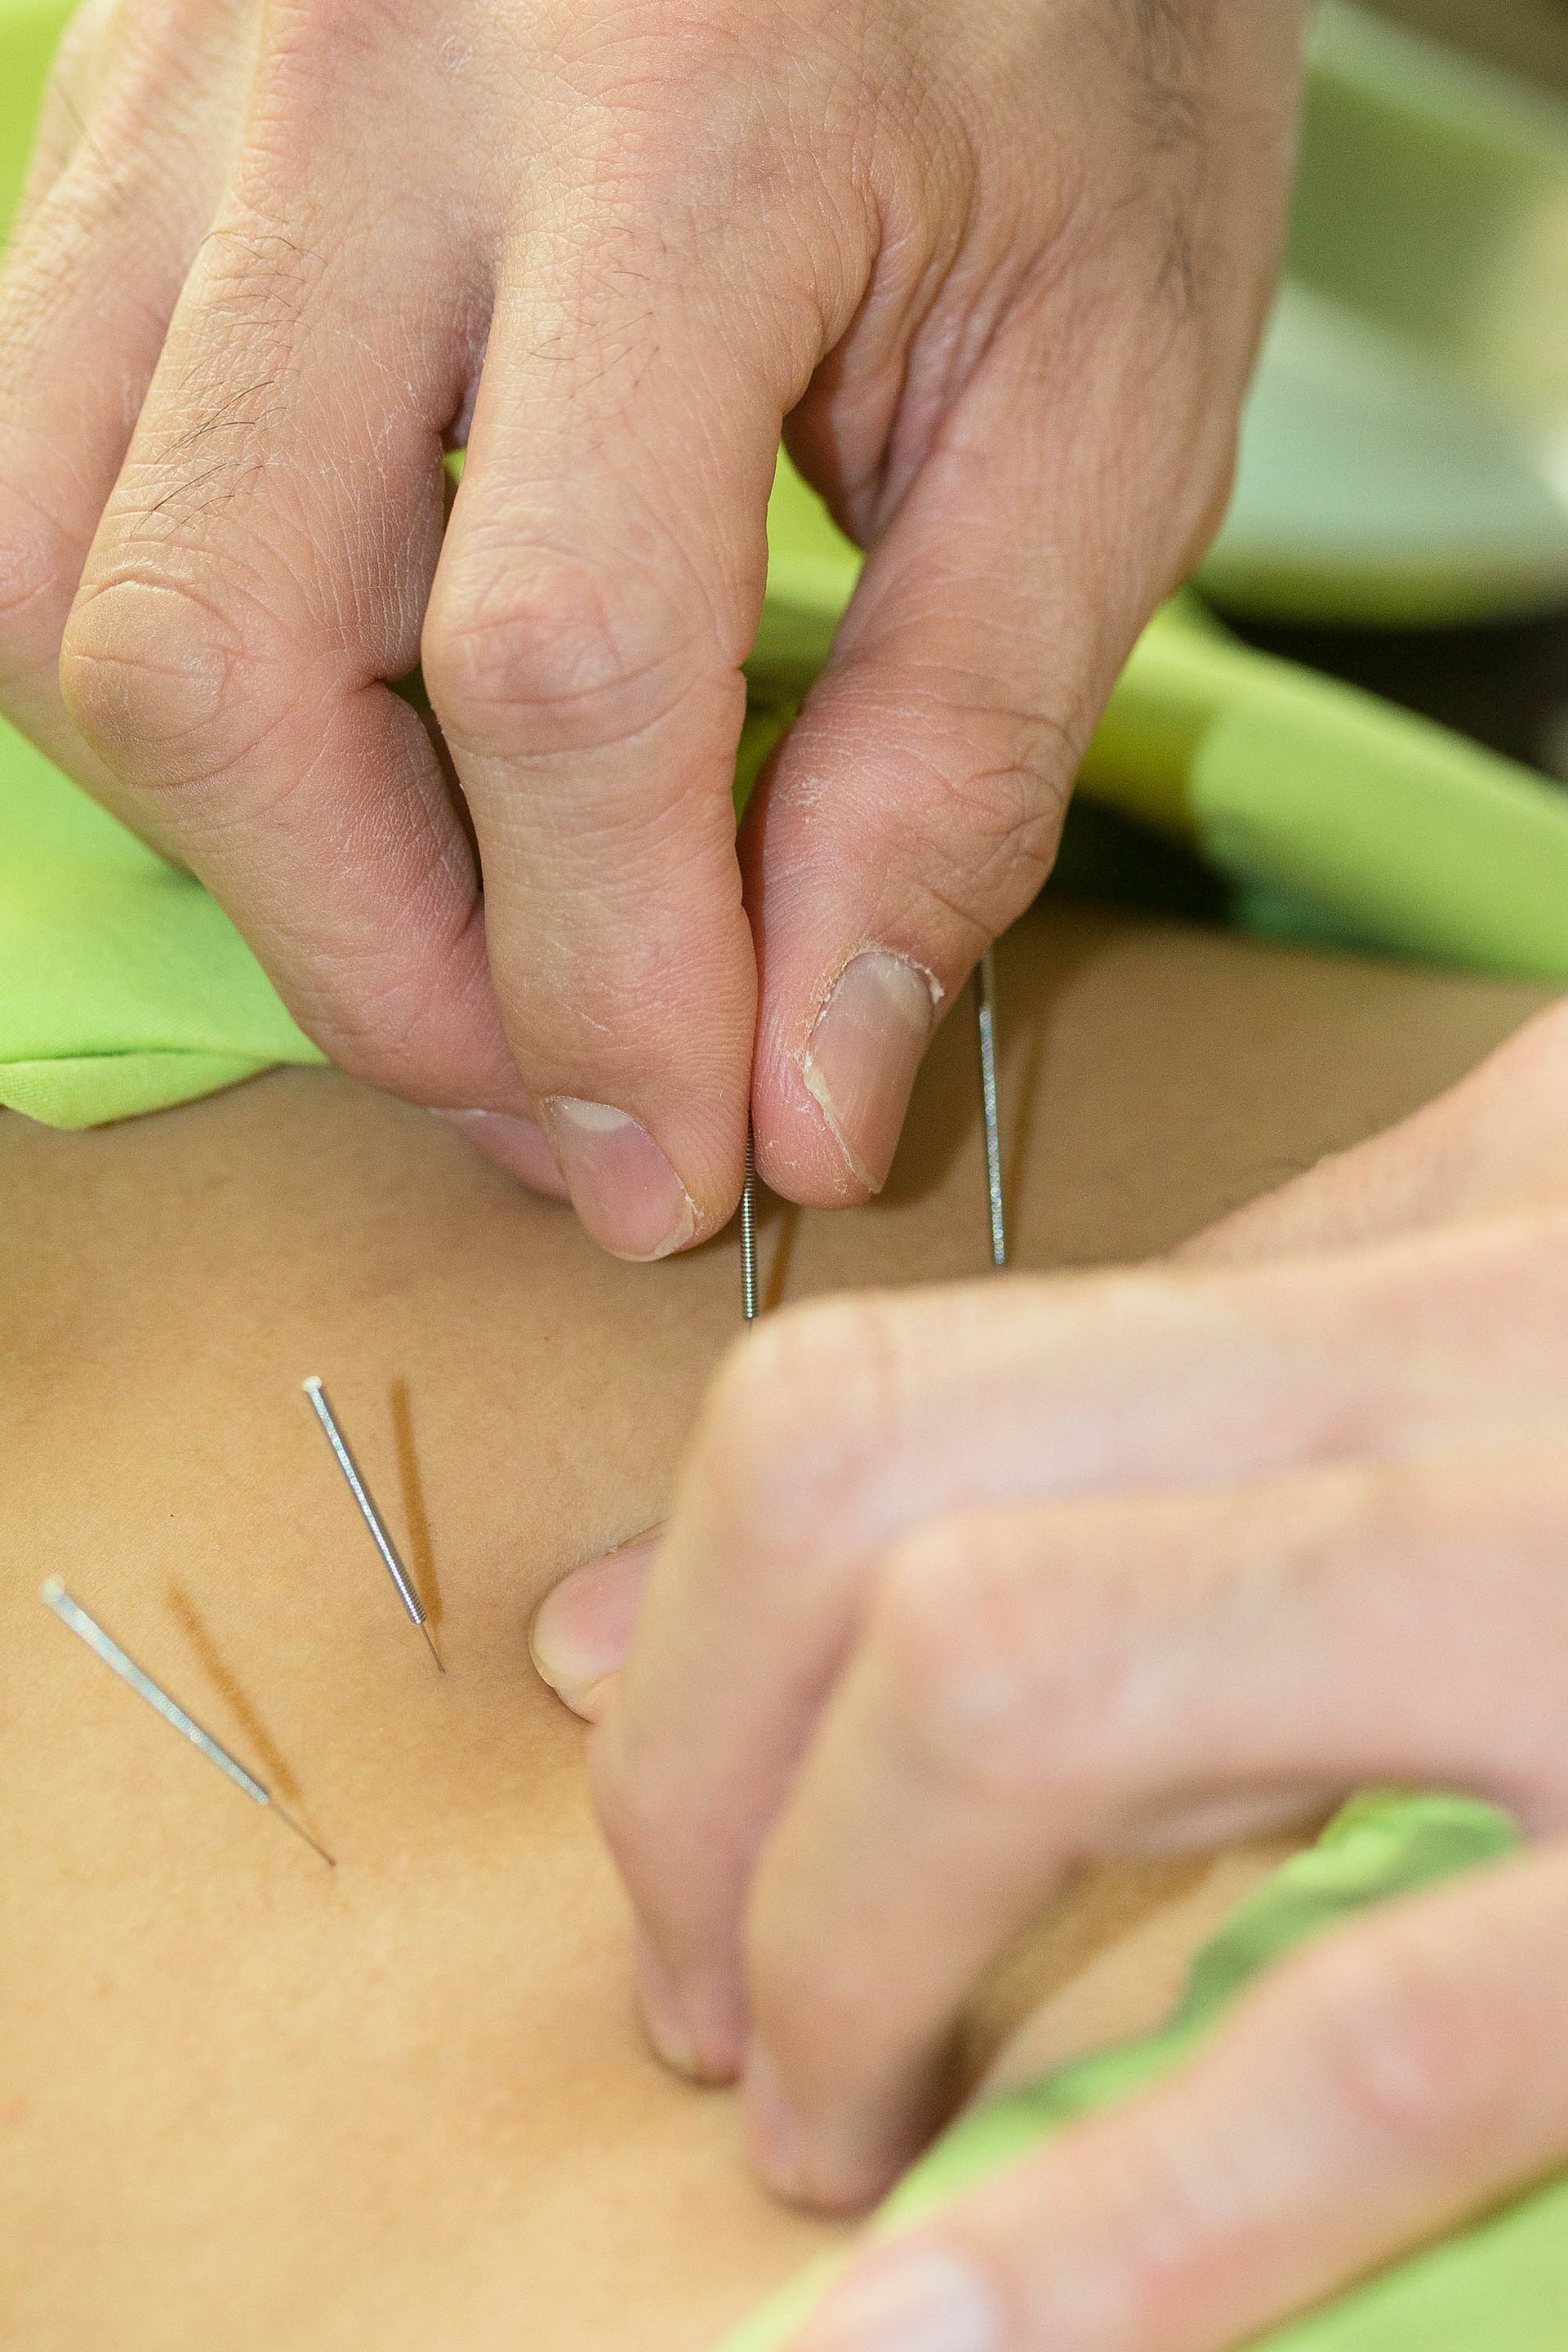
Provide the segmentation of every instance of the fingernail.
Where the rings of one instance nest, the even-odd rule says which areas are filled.
[[[692,2037],[669,1976],[646,1931],[637,1927],[634,1946],[634,1975],[644,2023],[656,2053],[672,2070],[692,2080],[701,2078]]]
[[[791,2352],[1000,2352],[1004,2342],[1003,2318],[995,2297],[975,2266],[956,2253],[932,2247],[892,2251],[868,2259],[830,2291],[824,2304],[792,2346]]]
[[[696,1235],[697,1210],[670,1163],[647,1129],[626,1113],[607,1105],[555,1096],[540,1104],[559,1166],[582,1223],[595,1239],[616,1255],[637,1261],[654,1260],[683,1246]]]
[[[562,1202],[570,1196],[542,1129],[531,1118],[480,1109],[437,1111],[436,1115],[456,1129],[479,1151],[532,1190]]]
[[[530,1629],[530,1648],[538,1672],[570,1708],[595,1721],[607,1694],[600,1687],[619,1670],[628,1651],[659,1538],[658,1529],[636,1538],[623,1547],[568,1576],[545,1598]]]
[[[880,1191],[890,1169],[914,1081],[931,1035],[937,990],[930,975],[908,960],[879,949],[858,954],[846,968],[811,1032],[803,1063],[805,1083],[825,1113],[853,1174],[872,1192]]]

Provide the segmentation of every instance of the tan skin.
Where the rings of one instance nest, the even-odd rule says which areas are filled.
[[[626,1905],[591,1817],[582,1729],[531,1674],[526,1632],[536,1601],[574,1564],[656,1518],[738,1307],[733,1242],[658,1269],[620,1267],[418,1113],[334,1076],[294,1073],[170,1115],[75,1138],[0,1119],[0,1180],[9,1254],[0,1393],[8,1485],[4,1580],[5,1868],[0,1874],[0,2334],[20,2352],[691,2352],[837,2233],[776,2205],[751,2179],[732,2098],[679,2083],[652,2061],[633,2022]],[[1290,955],[1060,910],[1007,941],[1003,975],[1015,1227],[1026,1265],[1085,1265],[1155,1251],[1447,1086],[1532,1010],[1535,993]],[[1187,1948],[1233,1897],[1249,1866],[1178,1863],[1100,1874],[970,2002],[964,2074],[1009,2043],[1015,2072],[1157,2016]],[[984,1261],[971,1040],[951,1029],[926,1075],[904,1158],[882,1202],[855,1218],[768,1216],[764,1260],[790,1299],[847,1285],[973,1276]],[[293,1801],[341,1857],[335,1875],[188,1753],[37,1606],[37,1584],[54,1572]],[[444,1683],[393,1601],[297,1389],[307,1371],[325,1376],[432,1597],[450,1674]]]

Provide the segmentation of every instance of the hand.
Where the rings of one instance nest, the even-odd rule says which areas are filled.
[[[884,2189],[940,2116],[944,2055],[976,1979],[1082,1863],[1196,1849],[1317,1811],[1364,1782],[1461,1786],[1514,1808],[1540,1848],[1516,1865],[1376,1916],[1282,1968],[1184,2073],[1037,2155],[851,2270],[802,2352],[868,2352],[916,2343],[974,2352],[1220,2352],[1568,2156],[1568,1588],[1562,1534],[1568,1518],[1568,1002],[1440,1102],[1147,1270],[838,1302],[780,1315],[736,1349],[712,1394],[618,1675],[650,1552],[616,1555],[552,1597],[534,1632],[546,1673],[601,1716],[595,1770],[602,1815],[639,1915],[644,2001],[653,2036],[676,2063],[743,2083],[755,2160],[786,2197],[857,2209]]]
[[[766,1181],[816,1206],[859,1201],[884,1178],[929,1030],[988,940],[1029,902],[1047,869],[1076,759],[1140,625],[1200,552],[1225,502],[1240,398],[1274,267],[1289,176],[1304,0],[1206,0],[1177,9],[1109,0],[547,0],[393,7],[355,0],[89,0],[67,41],[0,295],[0,705],[78,780],[213,888],[309,1031],[346,1070],[449,1112],[526,1181],[569,1191],[590,1230],[624,1255],[656,1255],[715,1231],[738,1196],[749,1082]],[[834,658],[735,843],[729,786],[765,569],[764,509],[783,419],[795,457],[872,555]],[[439,739],[391,688],[422,659]],[[468,452],[448,525],[442,450]]]

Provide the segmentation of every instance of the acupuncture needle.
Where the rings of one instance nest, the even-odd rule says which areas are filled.
[[[79,1636],[121,1680],[148,1703],[252,1801],[273,1810],[281,1821],[330,1866],[336,1868],[335,1860],[281,1803],[274,1794],[231,1755],[135,1663],[94,1618],[71,1597],[58,1579],[49,1579],[41,1588],[40,1598],[65,1625]]]
[[[745,1171],[740,1206],[740,1224],[742,1316],[748,1326],[757,1318],[759,1299],[755,1208],[756,1178],[753,1132],[749,1119],[745,1152]]]
[[[975,969],[974,983],[992,1257],[994,1267],[1003,1268],[1007,1263],[994,1034],[994,965],[993,950],[987,949]]]
[[[447,1672],[421,1601],[384,1520],[369,1491],[319,1378],[311,1375],[302,1384],[409,1618],[425,1638],[439,1671]]]

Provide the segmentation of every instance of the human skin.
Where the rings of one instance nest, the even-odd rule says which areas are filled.
[[[343,1069],[462,1118],[468,1134],[531,1183],[570,1192],[591,1232],[623,1255],[652,1256],[715,1232],[737,1199],[750,1094],[763,1174],[781,1195],[817,1206],[858,1202],[885,1178],[921,1053],[983,948],[1037,892],[1079,753],[1137,631],[1207,543],[1227,494],[1238,405],[1276,263],[1294,138],[1304,0],[559,0],[394,8],[368,0],[86,0],[56,76],[27,197],[0,283],[0,706],[77,779],[207,884],[249,939],[303,1026]],[[730,782],[765,567],[764,509],[782,425],[797,461],[870,558],[832,659],[734,840]],[[441,740],[390,688],[421,661]],[[468,463],[447,524],[442,456],[461,442]]]
[[[188,1108],[77,1137],[0,1117],[0,1222],[6,1237],[0,1386],[6,1539],[0,1556],[0,1773],[6,1821],[0,1915],[0,2335],[12,2352],[696,2352],[840,2230],[786,2212],[750,2177],[732,2098],[678,2082],[650,2058],[633,2021],[627,1910],[591,1816],[582,1729],[532,1675],[526,1630],[539,1600],[571,1567],[660,1516],[714,1366],[739,1340],[735,1241],[652,1269],[619,1265],[420,1113],[329,1073],[289,1073]],[[1527,1016],[1540,993],[1306,956],[1050,906],[1003,942],[999,993],[1013,1236],[1026,1269],[1146,1256],[1438,1091]],[[1119,1865],[1067,1896],[970,2006],[963,2079],[999,2061],[1017,2074],[1157,2021],[1183,1967],[1256,1864]],[[978,1274],[987,1247],[972,1039],[956,1024],[936,1042],[893,1180],[873,1208],[846,1218],[764,1207],[762,1266],[769,1298]],[[335,1874],[190,1752],[37,1604],[53,1573],[292,1803],[339,1858]],[[396,1603],[298,1387],[321,1374],[427,1594],[449,1673],[444,1681]]]
[[[1192,1853],[1314,1813],[1367,1782],[1459,1787],[1512,1809],[1533,1850],[1491,1877],[1396,1907],[1321,1943],[1255,1993],[1203,2056],[1163,2086],[1032,2159],[853,2273],[799,2340],[804,2352],[1224,2352],[1568,2158],[1568,1814],[1564,1423],[1568,1368],[1568,1001],[1559,1002],[1441,1101],[1233,1217],[1157,1267],[811,1304],[780,1316],[724,1369],[705,1403],[666,1531],[557,1591],[533,1635],[542,1669],[600,1723],[594,1768],[600,1812],[637,1910],[642,1998],[651,2033],[682,2072],[742,2082],[759,2175],[805,2207],[858,2211],[888,2187],[932,2126],[965,1999],[1085,1861]]]

